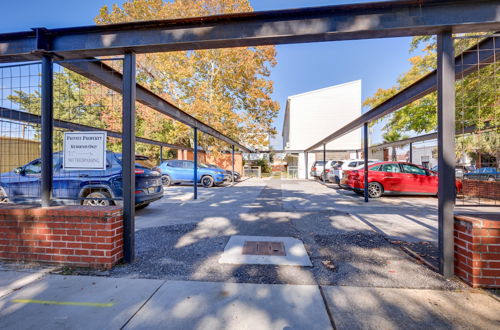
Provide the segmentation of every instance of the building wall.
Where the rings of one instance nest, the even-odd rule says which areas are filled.
[[[10,171],[17,167],[24,165],[29,162],[40,157],[40,142],[21,138],[13,138],[4,136],[0,136],[0,173],[2,173]]]
[[[437,159],[433,157],[433,150],[437,148],[436,146],[424,146],[422,147],[413,147],[412,161],[414,164],[421,165],[425,165],[425,162],[428,162],[428,166],[426,166],[430,169],[438,164],[438,160]]]
[[[288,97],[283,128],[283,137],[284,149],[293,150],[304,150],[312,145],[361,115],[361,81],[357,80],[343,84],[309,92]],[[361,130],[357,130],[327,144],[326,149],[349,150],[355,150],[360,148],[361,144]]]
[[[209,164],[214,164],[221,168],[228,170],[232,170],[232,155],[229,153],[222,153],[217,156],[213,154],[202,151],[198,151],[198,161]],[[241,174],[243,173],[243,158],[242,153],[235,153],[235,171]],[[194,156],[192,151],[182,150],[178,150],[178,159],[183,160],[193,160]]]

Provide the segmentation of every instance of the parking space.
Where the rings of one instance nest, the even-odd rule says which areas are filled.
[[[177,196],[187,196],[192,187],[184,186],[166,188],[165,198],[137,212],[136,225],[137,260],[132,264],[120,266],[105,274],[110,276],[165,279],[280,284],[310,284],[418,288],[458,288],[464,286],[458,282],[445,280],[438,274],[403,252],[401,245],[408,247],[436,262],[437,246],[437,199],[433,197],[385,197],[365,203],[361,197],[349,191],[335,189],[314,181],[302,180],[259,179],[252,178],[232,186],[200,189],[200,198],[196,201]],[[231,238],[237,236],[252,236],[285,237],[297,239],[303,243],[313,267],[305,267],[271,264],[234,264],[222,263],[224,250]],[[235,258],[242,261],[250,258]]]

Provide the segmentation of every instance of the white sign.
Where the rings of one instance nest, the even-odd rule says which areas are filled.
[[[66,170],[106,170],[106,142],[107,132],[98,132],[64,132],[63,149],[63,168]]]

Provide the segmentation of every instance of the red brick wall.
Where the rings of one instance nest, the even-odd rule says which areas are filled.
[[[202,151],[198,151],[198,158],[199,162],[217,165],[220,168],[228,170],[232,170],[232,155],[229,153],[223,153],[216,157],[212,154]],[[241,174],[243,173],[243,157],[242,153],[235,152],[235,171]],[[193,160],[194,156],[192,151],[182,150],[178,150],[178,160]]]
[[[495,200],[500,200],[500,182],[495,181],[475,180],[463,180],[462,182],[463,186],[462,190],[464,195],[472,197],[478,197]]]
[[[470,285],[474,287],[479,287],[500,288],[500,215],[495,215],[489,215],[490,220],[477,217],[457,215],[455,217],[454,233],[455,239],[455,274]]]
[[[123,222],[122,209],[116,206],[102,207],[66,206],[46,208],[13,206],[0,206],[0,259],[9,260],[43,262],[81,267],[102,268],[109,269],[123,258]]]

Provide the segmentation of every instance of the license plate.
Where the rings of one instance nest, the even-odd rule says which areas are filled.
[[[157,190],[156,189],[155,187],[152,187],[148,188],[148,190],[149,193],[153,193]]]

